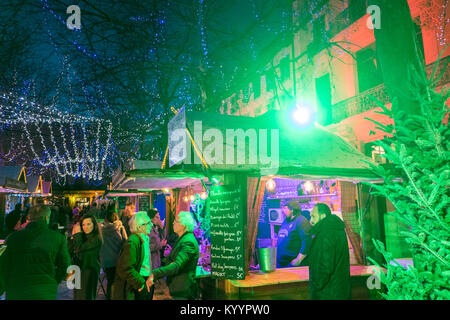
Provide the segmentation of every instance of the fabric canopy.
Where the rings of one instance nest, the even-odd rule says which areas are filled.
[[[247,172],[251,175],[256,176],[274,175],[285,176],[299,175],[299,178],[309,177],[352,178],[364,180],[378,179],[371,171],[368,163],[376,164],[372,159],[362,154],[354,147],[340,137],[328,131],[319,125],[314,125],[307,129],[296,129],[285,125],[283,115],[278,111],[269,112],[256,118],[209,113],[184,111],[184,121],[178,121],[178,126],[185,126],[195,143],[195,147],[189,152],[184,162],[186,166],[201,167],[202,160],[197,154],[202,154],[210,172]],[[238,162],[237,155],[241,155],[242,163]],[[232,161],[226,161],[231,153]],[[187,136],[188,148],[190,147],[189,136]],[[237,134],[237,139],[233,138],[233,134]],[[266,150],[262,149],[261,145],[266,146]],[[174,133],[169,131],[169,137]],[[230,139],[226,138],[231,132]],[[221,153],[218,158],[217,152]]]
[[[130,170],[126,172],[126,178],[116,189],[120,190],[131,189],[135,189],[160,190],[166,188],[172,189],[179,188],[183,188],[200,182],[200,179],[204,177],[204,175],[195,171],[187,172],[178,170],[162,169],[136,169],[134,170]]]

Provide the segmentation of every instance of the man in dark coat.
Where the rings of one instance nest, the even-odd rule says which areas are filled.
[[[151,267],[150,246],[148,238],[152,224],[146,212],[138,212],[130,219],[130,230],[132,233],[128,240],[123,246],[118,258],[115,277],[112,289],[112,300],[151,300],[153,295],[154,288],[149,279],[151,275]]]
[[[152,276],[155,281],[163,277],[167,277],[167,284],[171,295],[173,299],[188,299],[190,300],[198,298],[198,286],[195,278],[197,265],[199,257],[199,248],[197,240],[193,233],[195,222],[190,212],[180,212],[174,222],[173,227],[174,231],[180,236],[166,260],[166,266],[152,270]]]
[[[311,223],[313,227],[311,231],[313,238],[310,252],[309,269],[310,298],[320,300],[343,300],[350,299],[351,292],[350,283],[350,274],[349,251],[347,239],[345,231],[345,226],[341,219],[335,215],[331,214],[331,210],[326,204],[318,203],[313,209],[311,213]]]
[[[29,215],[30,222],[25,229],[12,233],[6,240],[7,248],[0,258],[0,273],[1,281],[6,292],[6,299],[13,300],[47,300],[56,299],[58,284],[65,279],[68,266],[70,265],[70,258],[65,237],[59,233],[48,228],[48,225],[51,212],[48,206],[43,205],[30,208]]]
[[[136,291],[145,285],[145,279],[139,274],[139,270],[141,269],[144,257],[144,250],[143,239],[138,235],[132,234],[122,248],[116,267],[116,272],[114,282],[112,286],[112,300],[134,300]]]
[[[17,224],[21,218],[22,212],[20,203],[18,203],[15,205],[15,209],[13,211],[9,212],[5,219],[5,224],[8,232],[12,232],[16,230],[15,228]],[[19,226],[20,228],[20,223]]]

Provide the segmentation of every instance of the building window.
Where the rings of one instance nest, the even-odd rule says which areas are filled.
[[[383,156],[381,156],[385,154],[385,150],[380,146],[372,146],[372,158],[375,162],[380,163],[386,163],[387,161],[387,159]]]
[[[327,46],[328,40],[328,35],[326,31],[325,19],[325,15],[321,15],[321,16],[314,20],[313,23],[313,30],[312,28],[313,37],[312,42],[307,46],[308,55],[311,59],[313,57]]]
[[[282,83],[285,81],[290,79],[290,58],[288,54],[287,56],[286,56],[280,60],[280,65],[279,63],[280,69],[280,79]]]
[[[275,79],[273,71],[273,69],[272,69],[268,71],[265,76],[266,84],[266,92],[272,91],[276,89],[275,84]]]
[[[348,5],[348,10],[350,23],[352,23],[358,20],[362,17],[367,13],[367,0],[349,0]]]
[[[330,76],[328,72],[327,74],[319,78],[315,79],[316,96],[317,106],[317,121],[322,125],[328,125],[332,123],[332,114],[331,93],[331,89]]]
[[[261,79],[262,78],[258,77],[252,82],[252,88],[254,95],[254,99],[257,99],[261,94]]]
[[[379,65],[377,61],[375,43],[361,50],[356,53],[359,94],[365,91],[383,83],[382,73]]]

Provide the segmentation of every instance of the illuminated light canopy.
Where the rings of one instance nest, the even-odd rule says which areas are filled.
[[[19,140],[23,149],[28,151],[39,165],[46,168],[54,168],[58,178],[64,179],[68,176],[86,178],[90,180],[101,181],[104,176],[105,166],[107,158],[111,158],[113,150],[112,145],[112,131],[113,127],[111,121],[90,117],[78,116],[57,110],[55,105],[43,106],[13,94],[0,94],[0,129],[13,128],[24,133]],[[8,154],[4,156],[11,162],[14,156]]]

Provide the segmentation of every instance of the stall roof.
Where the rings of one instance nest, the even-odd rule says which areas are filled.
[[[196,170],[187,170],[189,171],[173,169],[136,169],[127,171],[125,180],[121,183],[117,189],[123,190],[132,189],[160,190],[166,188],[172,189],[177,188],[181,188],[201,182],[200,179],[204,177],[204,174]]]
[[[27,175],[27,180],[28,192],[32,193],[43,193],[42,177],[40,176],[35,176],[29,175],[28,177]]]
[[[25,168],[21,166],[0,166],[0,192],[9,193],[26,192],[27,189],[26,180]]]
[[[51,194],[52,192],[52,182],[50,181],[44,181],[43,179],[42,184],[43,190],[43,194]]]
[[[104,197],[130,197],[135,196],[148,195],[148,193],[144,192],[137,191],[133,191],[129,190],[130,191],[120,190],[109,190],[105,192]]]
[[[205,151],[210,142],[204,143],[202,139],[205,132],[209,129],[216,129],[212,133],[216,132],[222,134],[222,141],[219,152],[223,152],[222,159],[226,159],[226,150],[232,150],[235,156],[240,152],[244,155],[244,164],[237,164],[236,157],[233,163],[213,163],[206,161],[211,172],[247,172],[251,175],[259,175],[264,176],[269,175],[288,176],[342,178],[369,180],[375,180],[380,179],[373,174],[368,163],[377,165],[372,159],[361,153],[354,147],[340,137],[328,131],[320,125],[314,125],[307,129],[301,129],[289,128],[282,123],[285,119],[281,112],[273,111],[256,118],[225,115],[210,113],[183,111],[169,128],[175,130],[183,127],[187,128],[195,141],[198,149]],[[278,148],[279,156],[274,158],[269,164],[264,164],[259,154],[256,161],[249,161],[248,147],[251,145],[246,138],[245,143],[239,144],[235,139],[228,141],[226,137],[229,130],[241,129],[245,132],[255,131],[258,141],[258,150],[253,152],[254,154],[259,152],[260,141],[262,129],[267,129],[267,140],[271,140],[271,130],[278,130],[279,137],[278,142]],[[190,163],[201,163],[195,152],[192,150]],[[267,154],[271,155],[271,145],[269,141]],[[196,132],[202,132],[200,139],[196,138]],[[171,154],[169,149],[169,158]],[[198,141],[203,144],[199,145]]]

